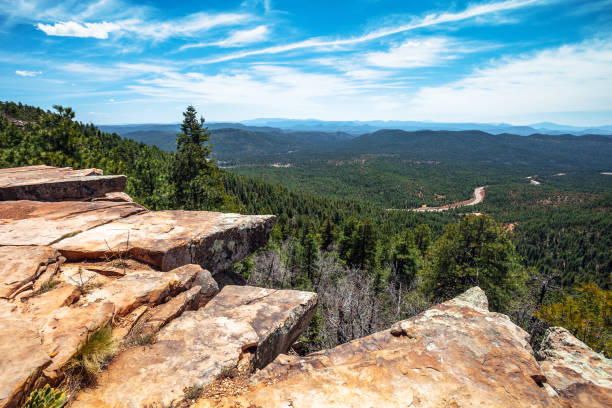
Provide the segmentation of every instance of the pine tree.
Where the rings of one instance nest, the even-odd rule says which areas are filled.
[[[349,257],[349,264],[354,267],[364,270],[371,270],[376,267],[377,241],[377,234],[371,221],[366,219],[360,223],[357,229],[353,233],[351,241],[351,247]]]
[[[204,125],[204,118],[197,119],[197,112],[193,106],[188,106],[183,114],[184,120],[181,126],[182,133],[177,134],[177,151],[174,157],[172,169],[172,183],[174,187],[174,194],[175,206],[182,209],[196,210],[205,209],[221,209],[228,204],[229,199],[226,195],[222,180],[213,160],[209,159],[212,147],[209,143],[210,133]]]
[[[314,233],[311,230],[305,237],[302,244],[303,248],[302,257],[302,268],[306,273],[307,278],[310,282],[314,282],[317,277],[316,275],[317,269],[317,262],[319,259],[319,246]]]
[[[422,265],[422,258],[419,249],[416,247],[411,239],[411,234],[407,233],[397,244],[393,255],[393,265],[396,273],[399,280],[405,287],[409,286],[416,276]]]
[[[336,226],[329,218],[325,220],[321,229],[321,248],[324,250],[329,250],[334,243],[336,242],[337,238],[337,231]]]
[[[488,216],[468,216],[458,223],[448,225],[444,233],[427,254],[428,258],[422,272],[424,292],[438,298],[447,299],[452,298],[474,286],[480,286],[488,296],[490,308],[494,311],[503,311],[512,297],[523,291],[526,278],[525,268],[519,263],[519,259],[513,244],[504,232],[503,227]]]

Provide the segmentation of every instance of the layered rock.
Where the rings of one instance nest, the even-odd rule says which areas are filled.
[[[53,245],[70,260],[99,259],[118,257],[127,257],[145,262],[162,271],[167,271],[189,263],[199,264],[213,273],[226,269],[236,262],[244,258],[267,242],[275,217],[271,216],[250,216],[213,212],[181,211],[159,211],[143,213],[127,217],[92,228],[75,236],[63,239]]]
[[[36,279],[48,269],[53,270],[59,262],[60,255],[58,251],[51,247],[39,246],[7,247],[0,246],[0,298],[11,299],[27,291],[32,291]]]
[[[51,245],[60,241],[65,238],[75,236],[94,227],[112,222],[133,215],[146,212],[145,208],[135,203],[117,202],[77,202],[73,201],[53,202],[25,201],[0,201],[0,245]]]
[[[0,407],[20,407],[31,390],[47,383],[60,384],[67,364],[97,330],[108,325],[113,326],[112,338],[126,347],[142,342],[142,338],[153,339],[187,311],[202,309],[219,291],[217,283],[205,266],[215,272],[222,271],[249,254],[267,241],[275,217],[180,211],[149,212],[122,192],[125,182],[124,176],[101,176],[101,171],[93,169],[76,171],[45,166],[34,166],[27,168],[0,170],[0,200],[20,199],[16,201],[0,201],[0,325],[7,336],[0,341]],[[248,323],[235,323],[250,328],[239,336],[256,336]],[[208,337],[201,337],[202,347],[213,347]]]
[[[271,290],[245,286],[227,286],[204,307],[196,311],[187,311],[159,331],[154,344],[132,348],[119,355],[98,379],[98,386],[94,389],[83,392],[72,407],[143,407],[158,404],[162,406],[183,399],[185,389],[207,385],[228,371],[242,367],[246,369],[251,366],[261,367],[286,350],[308,324],[316,307],[316,295],[309,292]]]
[[[2,330],[2,335],[0,339],[0,372],[2,373],[0,381],[0,407],[20,407],[19,402],[23,401],[44,369],[51,363],[51,358],[43,350],[41,346],[42,340],[39,331],[28,322],[18,310],[16,306],[0,299],[0,326]]]
[[[96,330],[113,322],[124,322],[123,317],[141,307],[143,313],[150,309],[154,311],[171,303],[184,292],[189,292],[190,302],[174,311],[168,319],[178,316],[186,309],[199,307],[204,299],[208,299],[216,293],[216,285],[209,272],[204,270],[198,265],[187,265],[170,272],[144,271],[130,271],[123,277],[107,280],[105,284],[91,289],[82,284],[80,288],[63,282],[43,293],[36,293],[17,302],[0,299],[0,322],[11,334],[11,341],[2,341],[4,359],[0,358],[0,370],[7,375],[0,382],[0,406],[16,406],[23,398],[35,383],[56,382],[61,379],[62,369],[70,359],[85,343]],[[137,318],[124,328],[123,336],[116,336],[119,340],[128,335]],[[199,286],[208,281],[208,287]],[[156,327],[161,327],[166,321]]]
[[[455,300],[435,306],[412,318],[398,323],[390,329],[320,352],[304,357],[282,355],[252,378],[251,389],[242,396],[221,400],[202,400],[196,406],[201,407],[344,407],[560,407],[560,401],[548,393],[543,384],[546,379],[532,353],[526,332],[512,323],[506,315],[488,312],[486,297],[480,289],[474,288]]]
[[[59,168],[41,165],[25,167],[0,169],[0,200],[25,200],[48,201],[58,201],[86,199],[103,196],[107,193],[114,192],[121,192],[125,189],[126,176],[104,176],[101,170],[93,169],[74,170],[70,168]]]
[[[549,383],[568,406],[577,407],[590,407],[595,408],[612,407],[612,361],[595,352],[575,337],[567,330],[560,327],[553,327],[548,329],[543,340],[541,348],[538,353],[542,370]]]

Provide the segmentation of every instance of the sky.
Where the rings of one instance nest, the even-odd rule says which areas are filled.
[[[363,0],[340,1],[262,0],[137,1],[125,0],[0,0],[0,98],[50,109],[55,104],[73,107],[80,121],[107,124],[180,122],[186,105],[193,104],[208,121],[237,121],[258,118],[279,118],[335,120],[399,120],[528,124],[546,121],[579,126],[612,125],[612,0],[496,0],[455,1]]]

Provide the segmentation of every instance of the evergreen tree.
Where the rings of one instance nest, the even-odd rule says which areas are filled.
[[[209,143],[210,133],[204,125],[204,118],[197,119],[197,112],[193,106],[188,106],[183,114],[184,118],[181,128],[182,133],[177,134],[177,151],[174,157],[172,169],[172,183],[174,187],[174,198],[176,207],[189,210],[204,209],[221,209],[229,204],[220,175],[213,161],[209,159],[212,147]]]
[[[338,237],[336,226],[333,221],[328,218],[325,220],[321,229],[321,248],[324,250],[329,250],[336,241]]]
[[[316,275],[317,269],[317,262],[319,259],[319,246],[315,235],[311,230],[305,237],[303,241],[302,248],[303,246],[302,255],[302,268],[310,282],[314,282],[317,277]]]
[[[426,265],[422,271],[424,292],[438,298],[449,299],[454,297],[473,286],[480,286],[488,296],[490,308],[495,311],[503,311],[511,297],[523,289],[526,276],[525,269],[520,264],[514,246],[499,224],[487,216],[467,216],[458,223],[448,225],[443,235],[428,252]]]
[[[423,257],[431,244],[431,230],[429,226],[425,224],[420,224],[410,231],[409,241],[410,239],[412,246],[416,247],[420,252]]]
[[[376,266],[377,242],[378,241],[377,234],[373,224],[369,219],[366,219],[360,223],[357,229],[353,233],[349,258],[349,264],[354,267],[364,270],[373,270]]]
[[[393,265],[399,281],[406,287],[408,287],[415,277],[422,266],[422,258],[418,248],[413,243],[408,233],[398,242],[393,255]]]

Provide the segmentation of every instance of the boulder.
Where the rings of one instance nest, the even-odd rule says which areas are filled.
[[[478,287],[454,300],[437,305],[410,319],[399,322],[390,329],[326,350],[303,357],[281,355],[272,363],[252,377],[250,389],[241,396],[199,401],[195,407],[360,407],[561,407],[558,399],[549,395],[543,384],[545,379],[528,343],[528,334],[510,321],[506,315],[488,312],[486,297]]]
[[[70,167],[62,168],[41,165],[25,167],[0,169],[0,201],[19,200],[53,201],[76,200],[103,196],[107,193],[124,191],[126,182],[126,177],[122,175],[104,176],[100,169],[92,169],[74,170]]]
[[[66,237],[72,236],[100,225],[128,216],[146,211],[144,207],[134,203],[99,201],[101,202],[51,202],[25,201],[0,201],[0,246],[19,245],[50,245]]]
[[[119,355],[99,377],[97,387],[81,393],[71,407],[133,408],[158,405],[166,405],[184,398],[184,391],[189,387],[205,386],[229,371],[235,369],[245,360],[253,359],[254,364],[262,364],[274,358],[276,353],[285,351],[303,328],[307,326],[316,306],[316,294],[307,292],[271,290],[251,287],[239,287],[227,286],[204,307],[196,311],[187,311],[161,329],[154,344],[130,348]]]
[[[188,264],[198,264],[214,273],[227,269],[236,262],[243,259],[267,242],[275,217],[194,211],[158,211],[134,215],[87,230],[75,236],[60,240],[54,244],[68,260],[107,259],[115,257],[126,257],[145,262],[162,271],[166,271]]]
[[[595,352],[565,329],[561,327],[552,327],[547,330],[538,353],[541,368],[549,383],[569,407],[590,407],[595,408],[612,407],[612,361],[601,354]]]

